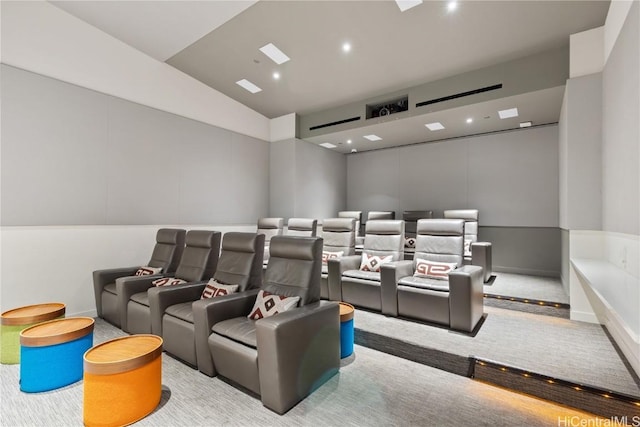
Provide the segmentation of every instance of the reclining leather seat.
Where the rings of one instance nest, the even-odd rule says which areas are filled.
[[[94,295],[96,304],[97,315],[118,327],[121,327],[121,312],[118,303],[118,292],[116,286],[116,279],[122,277],[132,277],[141,266],[97,270],[93,272]],[[184,249],[186,231],[182,229],[172,229],[164,228],[158,230],[156,234],[156,243],[149,261],[146,266],[157,268],[162,268],[161,274],[172,274],[176,269]],[[140,276],[145,279],[151,276]],[[161,277],[154,274],[154,278]]]
[[[383,299],[386,303],[382,310],[385,315],[402,316],[446,325],[453,329],[469,332],[473,331],[483,314],[483,294],[482,267],[467,265],[462,266],[464,237],[464,221],[448,219],[424,219],[418,221],[417,228],[416,249],[413,261],[403,261],[382,265],[382,287]],[[418,259],[446,263],[454,263],[459,267],[448,274],[448,280],[440,280],[413,276]]]
[[[263,234],[265,237],[265,245],[263,253],[264,265],[268,261],[269,257],[269,247],[271,238],[275,236],[283,234],[283,230],[284,218],[260,218],[257,223],[257,234]]]
[[[153,322],[162,322],[163,349],[174,356],[194,367],[200,364],[197,354],[198,347],[211,364],[207,341],[210,332],[211,324],[197,335],[194,323],[194,311],[196,306],[203,311],[213,299],[200,299],[206,283],[188,285],[153,288],[148,291]],[[262,282],[262,262],[264,246],[264,235],[252,233],[228,232],[223,235],[221,253],[213,279],[224,285],[238,285],[238,292],[259,288]],[[225,296],[219,296],[214,298],[225,298]]]
[[[286,235],[291,236],[311,237],[315,237],[317,232],[317,219],[301,218],[289,218],[287,225],[287,230]]]
[[[186,233],[186,245],[179,264],[175,274],[170,276],[164,275],[166,277],[173,277],[184,280],[188,283],[201,281],[205,277],[212,277],[216,269],[219,256],[221,233],[217,231],[191,230]],[[123,319],[122,329],[132,334],[140,334],[151,333],[162,336],[161,324],[152,321],[148,290],[154,286],[152,282],[158,277],[131,281],[126,278],[116,280],[120,298],[120,308],[124,314]]]
[[[342,256],[349,256],[355,254],[355,234],[356,220],[353,218],[330,218],[323,221],[323,232],[322,236],[324,241],[323,253],[328,252],[338,253],[342,251]],[[327,259],[322,266],[320,298],[341,302],[342,298],[339,280],[331,286],[329,284],[329,269],[332,261],[335,261],[335,267],[337,270],[333,276],[339,279],[343,272],[339,270],[340,264],[337,258],[333,259]]]
[[[395,219],[395,211],[369,211],[367,214],[367,222],[371,220],[384,220],[388,219],[391,220]],[[356,238],[356,253],[359,254],[362,252],[364,241],[364,236],[360,236]],[[365,227],[366,229],[366,222]]]
[[[417,221],[421,219],[433,219],[433,210],[414,210],[412,211],[403,211],[403,218],[405,222],[405,237],[404,256],[405,260],[413,260],[415,249],[415,241],[417,226]],[[413,239],[414,244],[412,245],[407,244],[409,239]]]
[[[373,220],[367,222],[363,253],[364,254],[340,258],[340,268],[343,272],[341,278],[335,278],[334,269],[330,270],[329,284],[341,281],[342,300],[357,306],[368,308],[374,310],[381,311],[384,303],[382,300],[380,284],[380,272],[364,271],[359,269],[365,253],[369,255],[380,256],[392,256],[391,261],[398,261],[403,259],[404,234],[404,220]]]
[[[258,290],[255,290],[216,299],[206,308],[210,315],[215,317],[211,334],[208,340],[214,367],[211,375],[219,374],[260,396],[263,405],[282,415],[338,371],[340,364],[339,307],[335,302],[319,301],[322,246],[322,239],[317,237],[303,237],[277,236],[271,240],[271,255],[261,290],[277,296],[299,297],[298,306],[275,315],[254,320],[247,317],[252,311]]]
[[[444,218],[453,219],[463,219],[465,222],[465,241],[470,241],[469,252],[465,252],[463,264],[477,265],[483,267],[483,281],[486,283],[491,278],[492,272],[492,244],[488,242],[478,242],[478,210],[474,209],[460,209],[456,210],[444,210]]]

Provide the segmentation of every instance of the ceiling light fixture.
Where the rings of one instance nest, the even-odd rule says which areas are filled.
[[[291,59],[272,43],[270,43],[258,49],[262,52],[277,64],[279,65],[285,63]]]
[[[280,78],[280,73],[276,71],[276,72],[273,73],[273,77],[275,80],[279,80]]]
[[[423,3],[423,1],[421,0],[396,0],[396,2],[401,12],[403,12],[414,7],[419,5]]]
[[[319,145],[323,147],[333,149],[331,148],[336,148],[337,146],[331,143],[327,142],[320,144]]]
[[[471,123],[473,122],[473,118],[467,118],[466,121],[466,123]]]
[[[434,123],[429,123],[424,125],[431,131],[435,131],[445,129],[445,127],[439,122],[432,122]]]
[[[357,153],[357,149],[353,148],[351,151],[351,153]]]
[[[370,141],[375,141],[382,140],[382,138],[374,134],[370,134],[372,135],[365,135],[364,138],[369,140]]]
[[[513,117],[518,117],[518,109],[516,108],[512,108],[510,109],[502,110],[498,111],[498,112],[500,119],[512,118]]]
[[[458,1],[449,1],[447,5],[447,10],[450,12],[452,12],[456,10],[458,5],[457,2]]]
[[[243,79],[236,82],[236,84],[237,84],[245,89],[250,92],[254,94],[259,92],[263,90],[262,89],[246,79]]]
[[[347,42],[344,42],[342,46],[342,50],[346,53],[350,52],[351,50],[351,44]]]
[[[528,122],[522,122],[519,124],[520,128],[524,128],[533,126],[531,121],[526,121]]]
[[[349,138],[346,142],[348,143],[346,144],[351,144],[352,142],[351,138],[350,140]]]

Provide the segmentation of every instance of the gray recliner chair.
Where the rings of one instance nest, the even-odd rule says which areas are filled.
[[[284,218],[259,218],[257,224],[257,234],[261,234],[265,235],[265,245],[263,253],[264,264],[265,266],[269,258],[269,247],[271,238],[274,236],[283,235]]]
[[[342,298],[339,279],[332,287],[329,283],[329,269],[334,268],[338,270],[332,275],[340,279],[342,272],[340,269],[339,257],[335,258],[330,258],[331,253],[336,254],[342,252],[342,256],[349,256],[355,254],[355,234],[356,220],[353,218],[330,218],[323,221],[323,232],[322,236],[324,241],[323,251],[323,262],[322,268],[320,298],[327,299],[340,302]],[[334,262],[335,266],[331,267]],[[324,254],[327,253],[325,258]]]
[[[118,303],[118,292],[116,286],[116,279],[122,277],[129,277],[133,280],[134,275],[141,266],[128,267],[98,270],[93,272],[94,293],[97,315],[118,327],[121,327],[121,312]],[[150,260],[146,266],[157,268],[162,268],[161,274],[170,274],[174,272],[178,264],[184,249],[186,231],[182,229],[164,229],[157,230],[156,237],[156,244],[153,250]],[[152,276],[138,276],[143,280]],[[157,278],[162,276],[155,275],[152,277]]]
[[[474,209],[460,209],[456,210],[444,210],[444,218],[451,219],[461,219],[465,221],[465,250],[463,263],[466,264],[481,266],[483,269],[483,280],[486,284],[490,279],[492,274],[492,244],[488,242],[479,242],[478,239],[478,215],[478,210]]]
[[[414,210],[412,211],[403,211],[403,218],[405,222],[405,237],[404,256],[405,260],[413,260],[415,249],[415,241],[417,225],[417,221],[421,219],[433,219],[433,210]]]
[[[339,269],[343,272],[341,277],[335,277],[337,270],[332,267],[329,271],[329,284],[339,281],[341,285],[342,301],[358,306],[378,311],[382,311],[384,304],[381,293],[380,272],[359,270],[364,254],[378,256],[391,256],[391,262],[403,260],[404,232],[404,220],[373,220],[367,222],[363,254],[341,258]]]
[[[358,243],[358,238],[363,237],[363,231],[362,211],[341,211],[337,213],[339,218],[352,218],[356,219],[356,246]]]
[[[214,367],[211,375],[219,374],[260,396],[264,406],[280,414],[284,413],[294,406],[337,372],[340,364],[339,303],[319,300],[322,247],[322,238],[277,236],[271,240],[271,255],[261,290],[279,296],[300,297],[298,306],[275,315],[254,320],[247,317],[252,311],[258,290],[250,291],[221,298],[206,307],[210,315],[215,316],[212,332],[208,340]]]
[[[311,237],[315,237],[317,233],[317,219],[301,218],[290,218],[288,221],[286,235],[291,236]]]
[[[446,325],[453,329],[468,332],[472,332],[482,317],[483,313],[483,291],[482,268],[477,266],[463,265],[464,221],[449,219],[423,219],[418,221],[417,228],[416,249],[413,261],[402,261],[381,266],[382,291],[384,304],[382,313],[394,316],[402,316]],[[458,268],[448,273],[447,279],[443,280],[414,276],[417,260],[423,260],[455,264]]]
[[[206,310],[206,306],[212,302],[213,298],[200,299],[207,283],[199,283],[190,285],[152,288],[148,292],[153,322],[162,322],[163,349],[167,352],[194,367],[200,364],[198,354],[203,355],[211,363],[207,341],[212,325],[199,329],[195,327],[194,310]],[[223,235],[221,252],[213,279],[224,285],[238,285],[237,293],[259,288],[262,282],[262,262],[264,246],[264,235],[252,233],[228,232]],[[224,295],[214,298],[224,298]]]
[[[387,220],[387,219],[391,220],[395,219],[395,211],[369,211],[367,214],[367,222],[371,220]],[[364,236],[360,236],[356,238],[356,253],[359,254],[362,252],[364,241]],[[366,229],[366,222],[365,227]]]
[[[173,277],[184,280],[188,283],[199,282],[205,277],[212,277],[216,270],[220,248],[221,233],[217,231],[191,230],[186,233],[185,248],[175,274],[163,277]],[[152,282],[157,278],[142,279],[132,281],[122,277],[115,282],[118,289],[122,314],[122,329],[132,334],[146,334],[151,333],[162,336],[160,321],[152,321],[148,290],[154,286]]]

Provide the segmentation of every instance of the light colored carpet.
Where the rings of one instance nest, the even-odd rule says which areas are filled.
[[[526,298],[563,303],[569,303],[569,298],[558,278],[525,275],[497,272],[493,274],[496,276],[493,284],[484,286],[484,292],[490,294]]]
[[[466,356],[473,356],[494,361],[557,378],[605,388],[610,390],[640,397],[640,390],[633,375],[625,365],[600,325],[485,306],[486,319],[475,337],[451,331],[447,329],[360,310],[355,312],[354,323],[356,328],[399,339],[422,346]]]
[[[149,416],[135,424],[142,426],[440,426],[509,426],[516,425],[539,426],[558,426],[558,419],[597,422],[588,414],[515,393],[362,347],[356,345],[354,355],[344,360],[341,372],[282,417],[263,407],[261,402],[217,378],[209,378],[163,353],[163,368],[164,404]],[[7,427],[20,426],[82,426],[82,382],[46,393],[28,394],[19,391],[19,365],[0,365],[0,425]],[[94,344],[124,334],[116,328],[97,319]]]

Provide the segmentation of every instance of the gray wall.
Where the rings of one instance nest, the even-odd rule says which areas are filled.
[[[337,212],[346,208],[346,157],[341,154],[298,139],[287,140],[271,143],[270,160],[271,169],[270,180],[270,215],[283,218],[299,217],[314,218],[320,220],[337,216]]]
[[[603,230],[638,235],[640,231],[640,83],[639,51],[638,47],[640,15],[638,2],[634,2],[603,71],[603,111],[602,174]]]
[[[2,157],[1,161],[2,199],[2,225],[201,224],[232,224],[253,223],[268,211],[269,143],[259,140],[8,66],[1,65],[2,110]]]
[[[494,265],[499,269],[549,275],[560,275],[560,236],[558,226],[558,126],[553,125],[520,130],[348,155],[347,166],[347,210],[394,210],[400,219],[403,210],[433,210],[436,217],[441,217],[444,209],[477,208],[480,212],[481,235],[485,233],[488,240],[494,239]]]

